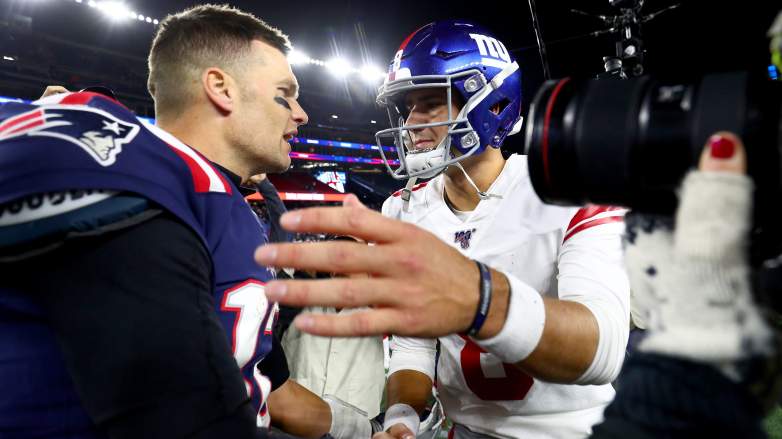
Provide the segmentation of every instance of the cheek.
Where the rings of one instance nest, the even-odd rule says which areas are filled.
[[[434,127],[433,130],[438,140],[441,140],[447,135],[449,127],[447,125],[443,125],[443,126]]]

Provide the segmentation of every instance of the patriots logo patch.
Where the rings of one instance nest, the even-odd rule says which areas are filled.
[[[115,163],[116,157],[122,150],[123,145],[127,144],[133,140],[140,130],[139,125],[122,121],[109,113],[95,108],[55,105],[39,108],[7,119],[0,124],[0,142],[10,139],[23,136],[38,137],[49,137],[67,141],[79,147],[85,151],[102,166],[107,167]]]
[[[474,228],[472,229],[463,231],[455,232],[454,237],[454,242],[459,244],[461,248],[465,250],[469,249],[471,240],[473,233],[477,230]]]

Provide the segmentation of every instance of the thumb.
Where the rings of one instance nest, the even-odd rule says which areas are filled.
[[[740,174],[746,173],[747,166],[745,149],[743,143],[739,137],[732,133],[723,131],[715,134],[709,138],[700,158],[699,169],[706,172],[720,172]]]
[[[356,195],[352,194],[348,194],[343,201],[343,206],[346,207],[355,207],[366,208],[366,206],[362,203],[361,202]]]

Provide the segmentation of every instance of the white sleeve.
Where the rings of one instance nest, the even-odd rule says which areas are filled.
[[[395,209],[394,202],[394,198],[395,197],[391,196],[386,199],[382,205],[381,210],[381,214],[384,216],[396,219],[399,219],[398,209]]]
[[[435,363],[437,339],[431,339],[404,337],[393,336],[391,342],[391,354],[390,365],[388,373],[389,376],[400,370],[412,370],[426,374],[434,383],[435,371]]]
[[[558,263],[558,294],[560,299],[578,302],[587,307],[593,314],[597,322],[599,333],[598,345],[593,361],[584,373],[576,380],[576,384],[604,384],[613,381],[619,374],[623,361],[629,334],[630,298],[630,287],[624,264],[621,240],[624,231],[623,212],[617,210],[613,216],[606,212],[580,222],[578,227],[572,227],[566,232]]]

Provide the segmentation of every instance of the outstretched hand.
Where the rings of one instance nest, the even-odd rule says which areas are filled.
[[[369,245],[343,241],[264,245],[256,251],[255,258],[259,264],[276,267],[291,267],[302,270],[348,274],[365,273],[367,277],[318,280],[273,281],[266,286],[266,294],[270,300],[293,306],[328,306],[342,308],[371,307],[371,309],[348,314],[324,315],[307,313],[299,315],[293,323],[302,331],[322,336],[357,336],[391,334],[431,337],[466,331],[474,318],[479,298],[479,272],[476,264],[429,232],[410,224],[388,218],[363,206],[354,195],[349,195],[342,207],[318,207],[289,212],[281,217],[281,225],[291,232],[322,233],[353,236],[374,244]],[[487,322],[478,335],[481,339],[498,333],[504,322],[507,303],[507,282],[502,274],[492,272],[496,292]]]

